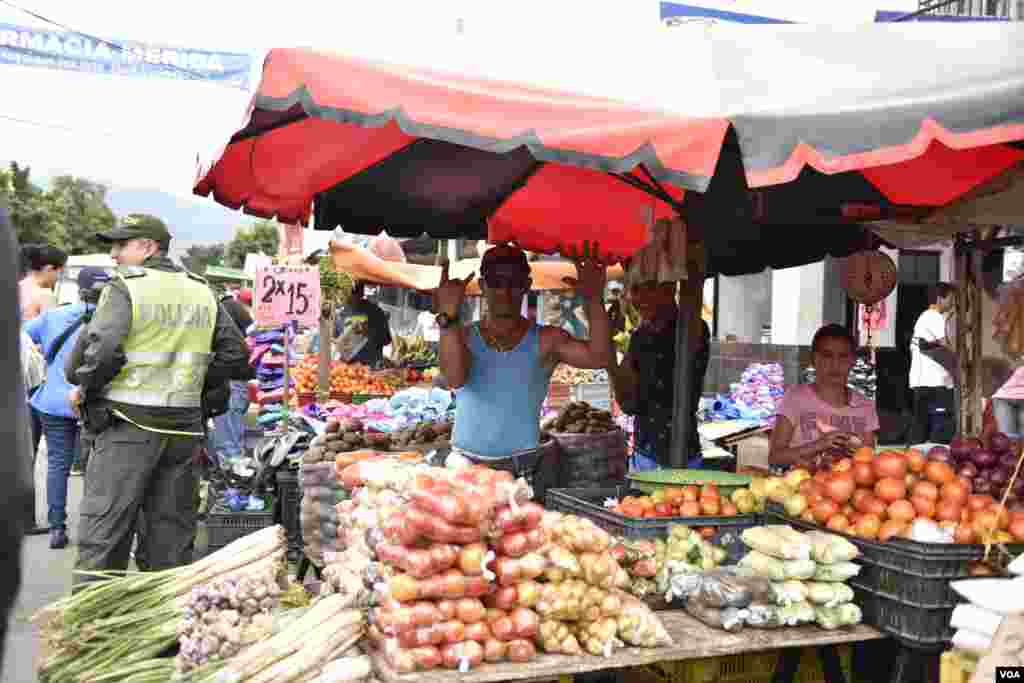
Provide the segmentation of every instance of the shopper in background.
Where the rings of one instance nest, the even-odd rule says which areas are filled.
[[[248,387],[248,381],[256,378],[255,369],[250,366],[246,378],[230,380],[230,397],[227,411],[213,418],[214,426],[213,442],[215,450],[229,460],[243,456],[245,448],[245,418],[250,406]],[[252,289],[238,289],[235,297],[226,296],[221,300],[221,304],[243,336],[254,322],[251,313]]]
[[[383,359],[383,349],[391,344],[392,340],[388,316],[379,306],[365,297],[365,283],[357,280],[354,284],[349,304],[345,307],[339,317],[339,321],[356,316],[366,316],[366,344],[347,362],[372,366],[378,366]],[[342,332],[336,331],[339,336]]]
[[[849,330],[843,326],[831,324],[818,329],[812,341],[812,349],[815,377],[813,384],[802,384],[788,388],[779,407],[771,438],[770,464],[781,467],[804,466],[816,470],[829,456],[848,453],[860,445],[874,448],[879,422],[874,402],[848,387],[849,375],[857,358],[857,344]]]
[[[646,282],[632,286],[628,294],[630,303],[640,315],[641,323],[632,333],[628,350],[621,363],[612,362],[608,369],[616,399],[624,412],[635,415],[634,448],[630,460],[631,469],[641,471],[670,466],[671,431],[674,418],[676,351],[676,331],[679,307],[676,300],[676,282]],[[688,467],[702,467],[702,455],[696,417],[710,355],[710,329],[702,319],[690,323],[691,364],[690,407],[692,414],[686,444]],[[696,281],[704,281],[696,263],[690,266]]]
[[[911,357],[909,385],[913,392],[913,421],[910,434],[910,443],[917,444],[929,442],[948,444],[956,433],[956,411],[954,403],[953,376],[936,358],[943,358],[937,351],[945,351],[948,357],[950,342],[947,338],[947,321],[955,306],[955,289],[949,283],[939,283],[929,289],[929,307],[919,317],[915,324],[910,345]]]
[[[0,547],[4,548],[0,561],[0,670],[2,670],[8,625],[21,585],[21,566],[23,539],[27,523],[34,525],[34,498],[32,494],[32,473],[29,469],[30,434],[26,394],[21,363],[21,319],[16,278],[18,271],[18,253],[14,230],[9,221],[6,208],[0,202],[0,319],[4,332],[0,333],[0,373],[7,378],[0,393],[0,410],[7,418],[0,423],[0,438],[7,447],[4,457],[0,457],[0,481],[5,482],[4,494],[0,499]]]
[[[219,304],[205,281],[175,265],[167,256],[171,236],[163,222],[149,215],[131,214],[115,229],[97,235],[111,245],[111,256],[119,266],[113,281],[107,286],[85,334],[81,335],[66,369],[68,380],[83,387],[83,417],[97,437],[85,484],[76,570],[125,570],[128,566],[131,541],[142,510],[145,564],[156,571],[191,563],[196,526],[196,479],[194,463],[204,431],[203,389],[245,377],[249,371],[247,348],[239,330]],[[77,573],[74,580],[77,585],[94,579]]]
[[[47,443],[47,482],[46,487],[48,507],[49,543],[51,549],[62,549],[68,545],[67,526],[67,494],[68,478],[79,447],[80,430],[77,409],[72,403],[72,387],[65,378],[65,363],[94,304],[85,303],[95,289],[102,288],[111,278],[102,268],[86,267],[80,271],[77,281],[81,302],[48,310],[25,325],[26,334],[43,350],[46,363],[46,380],[32,396],[31,406],[40,416]]]
[[[23,320],[28,321],[56,305],[54,289],[68,258],[66,253],[52,245],[25,245],[22,249],[22,259],[25,275],[19,283],[19,300],[22,312]]]

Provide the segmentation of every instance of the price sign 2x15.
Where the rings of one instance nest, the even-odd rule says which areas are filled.
[[[321,295],[318,268],[303,266],[273,266],[268,268],[260,269],[256,272],[254,312],[257,323],[261,325],[281,325],[293,320],[304,326],[315,326],[320,318]]]

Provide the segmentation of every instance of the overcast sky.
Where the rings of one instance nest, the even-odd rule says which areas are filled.
[[[621,71],[658,69],[640,54],[619,54],[622,38],[658,25],[659,3],[655,0],[620,0],[600,4],[591,0],[424,0],[317,2],[296,3],[225,0],[177,0],[173,2],[90,0],[11,0],[19,5],[84,32],[103,38],[148,41],[178,47],[249,53],[255,58],[254,81],[258,80],[259,61],[268,47],[306,46],[339,49],[369,56],[422,56],[441,51],[455,40],[456,19],[461,18],[466,34],[497,32],[521,40],[524,54],[537,44],[554,45],[568,31],[607,44],[608,65]],[[189,197],[198,155],[208,160],[242,122],[250,94],[220,85],[153,78],[129,78],[0,65],[0,163],[10,158],[29,163],[42,174],[68,172],[123,186],[157,188]],[[693,0],[698,4],[813,23],[869,23],[876,9],[915,9],[915,0],[864,0],[839,4],[815,0]],[[43,28],[54,28],[0,3],[0,22]],[[39,126],[13,122],[11,118],[36,122]],[[672,78],[669,70],[655,76]]]

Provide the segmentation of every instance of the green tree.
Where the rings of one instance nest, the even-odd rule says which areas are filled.
[[[65,246],[66,234],[57,220],[55,208],[43,190],[31,181],[29,167],[22,167],[12,161],[7,170],[0,170],[0,199],[7,204],[16,235],[20,244],[37,243],[49,243],[62,248]]]
[[[110,248],[96,237],[97,233],[111,229],[116,223],[116,216],[106,203],[107,188],[103,185],[86,179],[69,176],[59,176],[53,179],[47,198],[51,203],[59,221],[63,226],[66,237],[65,248],[72,254],[83,254],[105,252]]]
[[[185,268],[194,273],[201,275],[205,273],[207,266],[213,265],[218,266],[224,263],[226,248],[225,244],[219,244],[202,245],[202,244],[190,246],[186,251],[186,255],[181,260]]]
[[[236,268],[243,268],[247,254],[260,252],[270,256],[276,256],[278,249],[278,227],[276,222],[271,220],[259,220],[247,228],[240,228],[225,250],[224,261],[226,266]]]

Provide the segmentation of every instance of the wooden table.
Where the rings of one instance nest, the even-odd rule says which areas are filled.
[[[661,662],[686,660],[793,648],[797,656],[801,648],[851,643],[885,638],[881,633],[870,627],[862,625],[827,631],[814,625],[767,630],[749,628],[734,634],[706,626],[680,610],[657,612],[675,642],[672,646],[657,648],[625,648],[606,658],[585,655],[576,657],[542,654],[532,662],[525,664],[508,663],[486,664],[467,674],[456,674],[460,683],[488,683],[502,681],[534,681],[558,679],[565,676],[601,670],[632,668]],[[387,683],[450,683],[454,672],[445,670],[407,674],[398,674],[388,667],[381,656],[375,654],[372,658],[379,679]],[[780,658],[780,671],[790,665],[785,660],[793,660],[793,672],[799,658]]]

